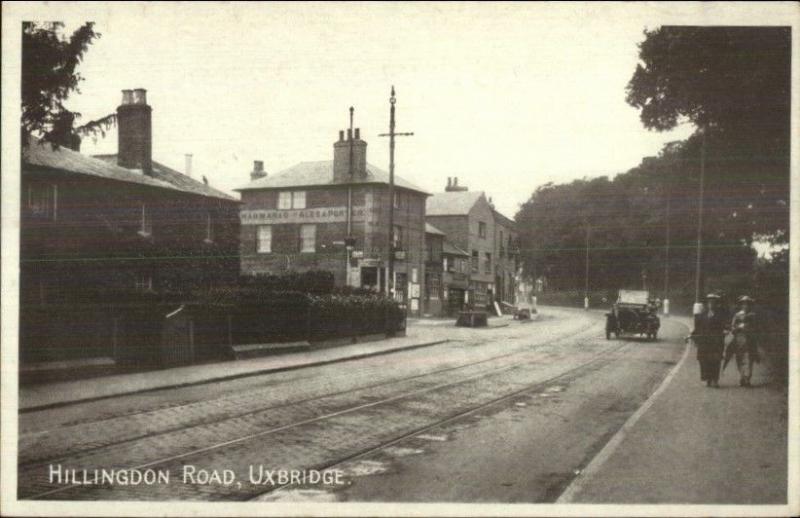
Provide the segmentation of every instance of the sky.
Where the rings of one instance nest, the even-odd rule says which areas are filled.
[[[640,122],[638,110],[625,103],[625,88],[636,67],[644,29],[656,27],[666,19],[664,7],[654,4],[380,4],[199,4],[185,5],[135,4],[117,8],[107,5],[77,19],[68,19],[68,28],[92,18],[102,36],[90,47],[79,69],[85,80],[67,104],[87,121],[112,113],[120,102],[122,89],[145,88],[153,111],[153,159],[183,171],[185,153],[192,153],[195,176],[205,175],[213,186],[229,191],[247,183],[254,160],[263,160],[270,175],[302,161],[331,159],[338,131],[348,126],[348,107],[355,106],[355,124],[368,144],[368,162],[388,171],[388,140],[377,135],[388,131],[390,87],[397,90],[397,131],[414,132],[412,137],[397,138],[396,174],[430,192],[442,192],[448,177],[459,177],[459,184],[491,195],[498,209],[511,217],[541,184],[625,172],[659,151],[665,142],[686,138],[694,129],[688,124],[666,133],[647,131]],[[116,153],[118,138],[114,129],[102,140],[85,139],[82,153]],[[674,5],[667,20],[690,6]]]

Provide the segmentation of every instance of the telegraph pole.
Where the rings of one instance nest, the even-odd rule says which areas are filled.
[[[388,136],[390,140],[389,187],[389,213],[388,246],[389,254],[388,261],[387,284],[391,296],[394,297],[395,290],[394,281],[394,261],[395,257],[394,242],[394,162],[395,136],[413,136],[414,132],[400,133],[395,133],[395,109],[396,99],[394,87],[392,85],[390,100],[390,124],[389,133],[380,134],[379,136],[384,137]]]
[[[590,234],[590,226],[587,222],[586,229],[585,258],[585,290],[584,307],[587,311],[589,308],[589,256]]]
[[[349,107],[350,126],[348,134],[349,140],[349,154],[348,175],[349,173],[347,192],[347,210],[346,223],[345,250],[345,286],[351,286],[350,263],[352,244],[352,185],[354,173],[353,158],[354,133],[353,129],[354,107]]]
[[[663,314],[668,317],[669,313],[669,271],[670,249],[670,226],[671,182],[671,175],[674,175],[675,171],[673,160],[674,158],[670,160],[670,175],[666,175],[666,211],[665,224],[666,228],[665,245],[665,261],[664,284],[663,309]]]
[[[696,314],[700,312],[702,307],[701,300],[701,279],[702,257],[702,236],[703,220],[704,198],[705,157],[706,153],[706,135],[704,130],[702,130],[702,135],[700,163],[700,178],[698,208],[698,219],[696,245],[696,261],[695,284],[695,304],[692,312]]]

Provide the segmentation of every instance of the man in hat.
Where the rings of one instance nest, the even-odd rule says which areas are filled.
[[[726,352],[726,365],[731,355],[735,355],[737,367],[740,375],[740,386],[747,387],[751,386],[750,381],[752,375],[753,363],[760,361],[757,342],[757,320],[753,308],[754,300],[746,294],[737,299],[740,309],[734,316],[731,324],[733,339]]]
[[[718,383],[722,358],[723,358],[725,333],[728,320],[720,305],[720,299],[719,295],[712,293],[706,296],[706,305],[702,312],[695,315],[694,328],[690,336],[697,347],[697,358],[700,364],[701,380],[706,382],[708,387],[719,387]]]

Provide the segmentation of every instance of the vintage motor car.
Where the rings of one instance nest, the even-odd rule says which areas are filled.
[[[648,291],[642,290],[620,290],[617,301],[613,306],[610,312],[606,313],[606,338],[610,339],[612,334],[617,338],[623,335],[637,335],[645,337],[650,340],[655,340],[660,326],[660,320],[656,313],[656,305],[650,300]]]

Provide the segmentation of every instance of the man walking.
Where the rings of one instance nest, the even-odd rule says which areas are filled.
[[[741,309],[734,315],[731,326],[733,335],[733,339],[726,353],[726,364],[732,354],[735,355],[736,362],[740,377],[740,386],[747,387],[751,386],[750,380],[752,376],[753,363],[760,361],[757,342],[757,320],[752,308],[754,301],[751,297],[744,295],[737,299]]]
[[[694,328],[690,335],[697,348],[697,358],[700,365],[701,379],[709,387],[719,387],[719,379],[721,363],[723,356],[725,331],[728,321],[720,305],[720,297],[714,293],[706,295],[706,306],[700,314],[695,315]]]

